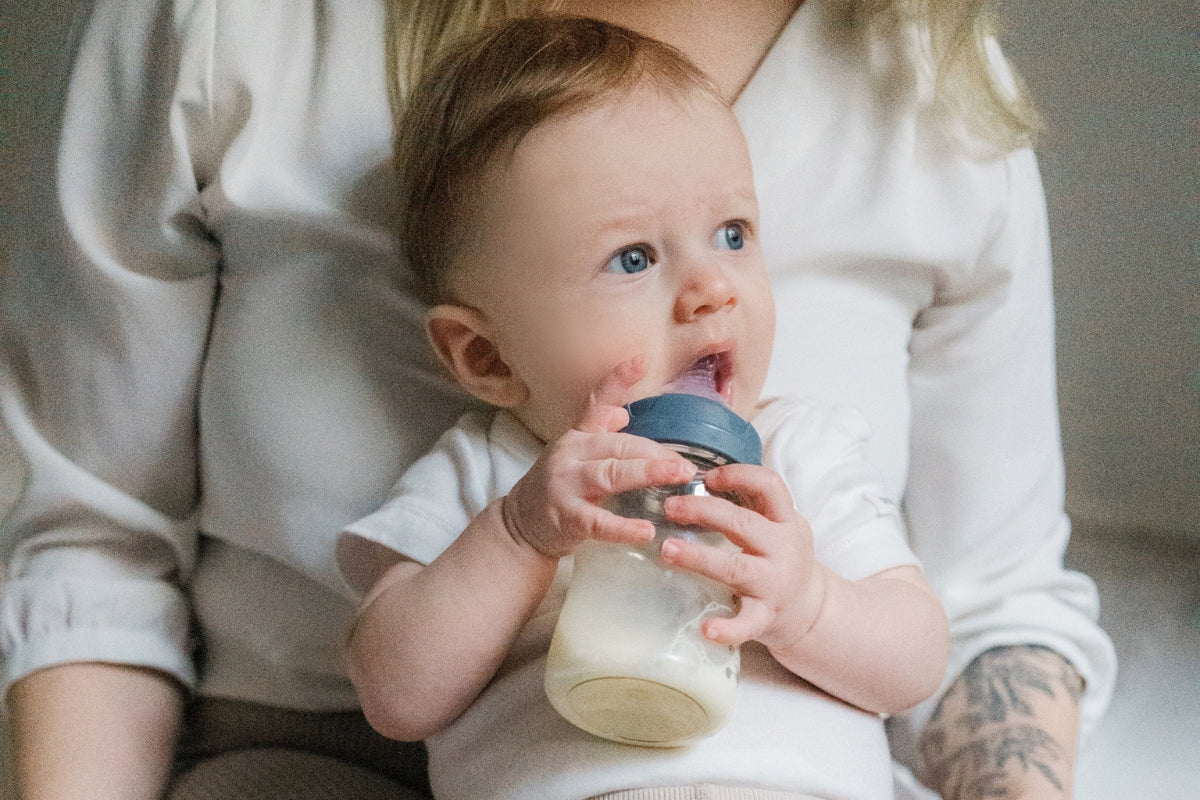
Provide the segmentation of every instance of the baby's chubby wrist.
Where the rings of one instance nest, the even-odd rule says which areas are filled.
[[[836,578],[828,568],[818,562],[814,561],[809,580],[805,582],[801,599],[790,609],[784,611],[779,618],[779,631],[769,631],[764,636],[762,642],[773,655],[779,656],[785,653],[794,654],[799,653],[806,645],[805,639],[817,628],[826,609],[830,591],[830,582]]]
[[[507,535],[518,548],[544,559],[559,560],[564,554],[557,554],[547,551],[544,544],[540,543],[538,539],[530,534],[532,525],[529,520],[522,520],[519,511],[519,498],[515,496],[515,490],[500,498],[496,503],[500,520]]]

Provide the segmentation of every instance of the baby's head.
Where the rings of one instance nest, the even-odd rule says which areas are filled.
[[[400,236],[420,294],[433,306],[428,319],[429,335],[440,357],[459,381],[476,396],[512,411],[539,437],[553,440],[578,420],[599,385],[614,386],[612,377],[621,365],[636,364],[635,375],[604,400],[623,403],[664,391],[699,363],[711,367],[712,388],[748,417],[762,389],[773,340],[774,308],[758,242],[758,216],[749,157],[735,117],[705,76],[674,49],[627,30],[588,19],[546,16],[508,22],[460,45],[416,88],[398,125],[397,155],[401,178]]]

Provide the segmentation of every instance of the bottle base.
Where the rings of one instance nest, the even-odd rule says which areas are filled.
[[[704,707],[689,695],[666,685],[645,679],[626,677],[603,677],[584,681],[570,688],[556,705],[560,713],[575,725],[592,734],[621,743],[653,747],[668,747],[684,745],[708,729],[710,721]]]

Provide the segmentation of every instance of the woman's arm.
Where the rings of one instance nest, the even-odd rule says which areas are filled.
[[[938,704],[919,741],[923,781],[949,800],[1000,797],[1022,800],[1071,798],[1079,719],[1079,703],[1084,683],[1070,663],[1054,652],[1043,647],[1021,645],[995,648],[978,656],[950,686]]]
[[[23,195],[12,255],[0,275],[0,412],[30,476],[0,534],[0,557],[7,563],[0,628],[18,770],[28,797],[154,797],[166,781],[179,713],[179,686],[194,680],[189,604],[182,586],[196,554],[195,390],[212,310],[218,252],[199,222],[198,189],[190,158],[188,126],[180,114],[180,62],[207,51],[194,40],[205,27],[203,2],[191,5],[196,29],[182,30],[174,2],[97,2],[77,54],[58,137],[50,137]]]
[[[1011,154],[1005,163],[1009,194],[1003,219],[970,273],[942,287],[934,304],[917,319],[911,344],[912,452],[905,507],[913,547],[950,616],[954,646],[947,694],[916,709],[913,715],[929,779],[943,786],[949,798],[971,798],[980,781],[1011,780],[1020,797],[1069,797],[1077,737],[1095,725],[1110,696],[1116,664],[1110,640],[1096,624],[1097,600],[1092,581],[1062,566],[1070,525],[1064,513],[1063,471],[1056,400],[1052,283],[1045,207],[1035,159],[1028,150]],[[1012,702],[987,704],[979,690],[1001,687]]]
[[[182,708],[179,686],[163,674],[147,670],[100,663],[76,663],[49,668],[28,675],[11,687],[8,699],[14,733],[16,778],[22,800],[47,800],[102,797],[112,800],[158,800],[165,789]]]

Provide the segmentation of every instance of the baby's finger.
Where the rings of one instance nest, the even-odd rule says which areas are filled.
[[[615,543],[632,543],[641,544],[652,540],[655,534],[654,524],[647,520],[622,517],[604,509],[589,505],[582,508],[576,520],[576,527],[582,538]]]
[[[584,458],[649,459],[677,461],[691,466],[691,475],[695,472],[694,465],[675,450],[665,444],[637,435],[620,432],[608,432],[590,436],[580,452]]]
[[[627,425],[629,421],[628,413],[623,407],[612,405],[602,405],[589,403],[583,417],[575,427],[579,431],[586,433],[596,433],[617,432]]]
[[[711,491],[736,497],[737,504],[752,510],[774,522],[790,521],[796,514],[790,491],[781,477],[774,471],[757,465],[747,464],[730,464],[707,472],[705,479],[706,487]]]
[[[554,445],[552,458],[563,463],[577,463],[589,480],[589,486],[609,492],[660,484],[678,484],[687,482],[695,475],[696,467],[676,451],[665,445],[643,437],[617,432],[588,433],[573,431],[565,435]],[[624,464],[620,462],[652,462],[651,473],[645,483],[636,471],[645,468],[645,464]]]
[[[644,356],[639,354],[618,364],[609,371],[597,386],[593,388],[589,400],[589,405],[604,405],[621,406],[628,402],[627,397],[630,389],[645,377],[647,371]]]
[[[718,644],[732,646],[737,646],[749,641],[759,639],[768,628],[773,616],[770,608],[766,603],[754,597],[742,597],[738,613],[732,617],[713,617],[704,621],[701,626],[701,631],[705,638]]]
[[[628,415],[622,407],[627,401],[631,388],[646,375],[645,358],[640,354],[614,366],[590,392],[588,403],[581,420],[575,427],[579,430],[589,432],[617,431],[628,423]]]
[[[742,507],[723,497],[694,495],[681,495],[666,498],[663,505],[665,516],[671,521],[682,526],[693,527],[716,531],[721,533],[734,544],[746,551],[757,554],[767,551],[770,544],[769,537],[775,524],[754,510]]]
[[[731,588],[736,594],[744,596],[759,596],[762,592],[762,588],[769,578],[764,560],[734,548],[721,548],[676,538],[667,538],[660,547],[660,559],[670,566],[708,577]]]
[[[586,462],[583,466],[584,496],[596,499],[604,498],[627,491],[658,485],[675,485],[688,481],[695,472],[695,467],[685,459],[668,451],[669,455],[665,457],[645,457],[641,458],[609,457]]]

